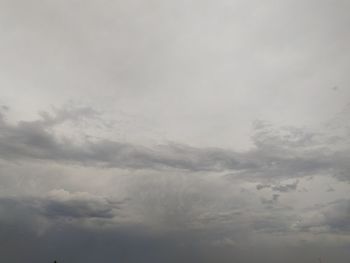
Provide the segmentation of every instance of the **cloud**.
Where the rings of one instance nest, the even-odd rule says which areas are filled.
[[[30,159],[47,160],[61,162],[79,163],[89,165],[101,165],[105,166],[135,169],[156,169],[167,168],[182,169],[196,171],[212,171],[226,169],[241,169],[247,166],[254,165],[241,158],[239,154],[225,150],[212,148],[208,149],[201,149],[183,145],[175,144],[171,144],[152,148],[104,139],[96,141],[86,140],[82,143],[78,144],[68,138],[59,138],[52,130],[53,126],[66,120],[76,121],[76,112],[80,113],[84,115],[93,113],[93,111],[86,108],[71,112],[65,110],[56,112],[56,116],[52,116],[46,113],[41,113],[41,119],[34,121],[20,121],[17,125],[12,125],[5,121],[4,115],[0,116],[0,145],[2,149],[0,156],[5,159],[12,160]]]
[[[276,250],[285,249],[289,251],[295,249],[300,252],[305,245],[299,240],[312,233],[301,228],[293,227],[301,213],[297,210],[289,208],[279,200],[277,195],[270,197],[274,204],[260,204],[259,191],[255,191],[254,187],[248,192],[239,192],[240,185],[230,184],[222,177],[215,179],[202,173],[175,173],[165,175],[160,171],[158,175],[137,175],[128,183],[135,184],[126,189],[130,198],[126,201],[81,191],[70,191],[59,188],[51,191],[40,197],[16,197],[10,196],[0,199],[0,250],[2,257],[10,262],[19,262],[29,257],[37,260],[82,261],[92,263],[102,259],[107,262],[115,260],[137,262],[160,262],[170,257],[170,262],[212,262],[216,258],[223,262],[229,262],[233,259],[240,262],[247,262],[252,250],[257,251],[248,262],[261,262],[260,256],[267,257],[260,250],[273,254],[274,262],[280,262],[286,253],[274,254]],[[346,245],[346,241],[327,240],[328,253],[334,247]],[[320,241],[316,239],[313,244],[317,253],[321,248]],[[335,234],[341,237],[342,233],[331,229],[325,234]],[[19,255],[10,252],[21,248],[24,252]],[[293,262],[292,257],[286,261]]]
[[[258,184],[256,187],[257,190],[261,190],[266,188],[270,188],[272,186],[269,184]]]
[[[341,234],[350,233],[350,199],[341,199],[326,204],[317,206],[313,208],[306,212],[295,226],[297,228],[303,231],[318,233],[326,232],[343,233]]]
[[[295,182],[288,184],[280,184],[276,185],[268,184],[258,184],[256,187],[257,190],[267,189],[266,188],[273,190],[271,191],[283,192],[287,192],[294,191],[296,190],[299,183],[299,182],[297,179]]]
[[[153,146],[146,146],[107,139],[91,139],[84,137],[81,141],[77,141],[72,138],[60,135],[55,129],[57,125],[69,121],[74,124],[82,118],[95,118],[97,114],[93,109],[85,108],[55,110],[53,115],[41,111],[39,120],[29,121],[21,121],[16,124],[11,124],[6,121],[4,114],[0,115],[0,158],[17,161],[24,160],[43,160],[92,166],[113,167],[124,169],[151,169],[155,170],[170,169],[177,169],[195,172],[204,171],[233,171],[236,176],[265,179],[270,178],[292,178],[322,173],[333,174],[339,178],[348,180],[350,167],[347,161],[350,156],[350,150],[343,145],[334,143],[333,134],[328,135],[324,132],[313,132],[293,127],[286,127],[276,128],[263,122],[256,122],[253,139],[256,147],[244,152],[240,152],[219,148],[199,148],[175,143]],[[287,185],[269,186],[274,191],[284,192],[297,189],[297,182],[293,184]],[[269,187],[260,184],[259,189]]]
[[[27,215],[32,215],[36,217],[40,217],[48,219],[56,219],[60,220],[71,219],[98,219],[96,218],[105,219],[112,219],[117,215],[122,205],[122,202],[114,202],[102,197],[83,192],[79,192],[71,193],[62,189],[50,191],[48,195],[44,198],[36,197],[27,197],[13,198],[5,197],[1,198],[0,203],[1,208],[8,210],[10,213],[14,211],[26,211]]]
[[[52,127],[68,121],[75,123],[83,121],[85,119],[98,119],[100,113],[90,107],[82,106],[76,106],[72,104],[67,104],[63,107],[59,108],[52,107],[53,114],[46,111],[38,112],[41,119],[36,121],[35,123],[40,126],[47,127]]]
[[[0,113],[0,258],[5,263],[34,262],[124,262],[138,263],[177,262],[227,262],[272,263],[311,262],[322,256],[324,262],[342,263],[350,259],[347,203],[350,177],[350,113],[346,110],[329,123],[316,125],[328,118],[350,99],[349,78],[349,1],[242,1],[166,1],[16,0],[1,0],[0,5],[1,60],[0,99]],[[47,110],[50,105],[59,105],[71,99],[86,103],[87,107],[68,105]],[[114,127],[103,120],[110,112]],[[340,86],[339,92],[333,92],[330,87]],[[328,184],[335,188],[333,192],[327,192]],[[258,121],[250,128],[255,118],[269,121]],[[94,109],[108,110],[104,114]],[[306,181],[305,177],[313,177],[313,181]]]
[[[85,192],[72,193],[71,193],[62,189],[58,190],[54,190],[49,193],[48,197],[44,203],[43,208],[43,214],[48,217],[75,218],[113,218],[117,209],[119,209],[119,205],[108,200],[102,197],[98,197]]]
[[[297,188],[299,182],[297,179],[294,183],[282,185],[278,185],[274,186],[271,188],[273,191],[284,192],[295,191]]]

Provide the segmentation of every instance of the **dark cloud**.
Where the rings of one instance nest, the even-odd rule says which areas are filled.
[[[1,260],[11,263],[17,263],[30,260],[41,263],[48,262],[55,260],[59,262],[85,262],[92,263],[101,261],[106,262],[124,261],[133,262],[163,262],[167,260],[170,262],[201,262],[198,258],[198,252],[182,247],[182,242],[173,236],[158,236],[149,234],[147,230],[139,226],[128,225],[111,228],[107,228],[102,225],[89,225],[68,221],[54,221],[43,231],[39,230],[45,227],[45,222],[41,222],[33,209],[25,209],[25,205],[21,205],[14,202],[7,202],[6,206],[9,220],[5,221],[2,215],[0,219],[0,246]],[[4,206],[3,200],[0,200],[0,206]],[[24,217],[18,217],[21,213]],[[185,244],[189,242],[184,240]]]
[[[92,219],[96,218],[107,219],[111,219],[117,215],[122,203],[123,202],[114,202],[102,197],[98,197],[85,193],[70,193],[64,190],[54,190],[51,194],[44,198],[36,198],[32,197],[28,198],[2,198],[0,201],[2,216],[5,211],[16,213],[19,211],[24,214],[29,213],[27,214],[39,217],[57,219]]]
[[[114,218],[116,210],[120,207],[115,203],[101,197],[97,197],[86,193],[78,193],[72,194],[66,191],[62,190],[56,190],[44,201],[42,209],[43,214],[48,217],[75,218]]]
[[[277,185],[272,187],[271,189],[275,191],[282,192],[284,192],[295,191],[297,188],[299,182],[298,180],[294,182],[294,183],[282,185]]]
[[[270,184],[258,184],[256,187],[257,190],[268,189],[270,189],[274,191],[281,192],[287,192],[294,191],[296,190],[299,183],[299,182],[297,179],[294,183],[286,184],[280,184],[276,185]]]
[[[272,186],[269,184],[258,184],[256,187],[257,190],[261,190],[266,188],[270,188]]]
[[[252,237],[242,236],[242,227],[238,227],[237,230],[219,229],[200,231],[193,229],[187,229],[183,231],[172,231],[160,232],[152,231],[141,224],[133,224],[129,223],[109,225],[101,224],[83,224],[79,214],[79,221],[63,220],[49,221],[49,225],[41,218],[46,216],[38,207],[46,207],[45,200],[1,198],[0,203],[0,247],[1,259],[9,263],[16,263],[31,260],[41,263],[50,262],[55,259],[59,262],[84,262],[91,263],[103,261],[108,263],[117,261],[140,262],[213,262],[215,259],[220,262],[275,262],[295,262],[296,258],[302,262],[322,256],[331,258],[333,262],[340,263],[350,253],[346,248],[337,245],[328,245],[326,254],[322,252],[322,245],[310,245],[302,243],[291,244],[285,243],[270,245],[257,243],[257,239],[253,244],[248,240]],[[261,234],[268,235],[269,239],[291,231],[288,218],[274,214],[265,214],[258,217],[248,218],[244,221],[250,221],[249,228],[255,233],[251,236],[256,240]],[[56,200],[58,193],[54,193]]]

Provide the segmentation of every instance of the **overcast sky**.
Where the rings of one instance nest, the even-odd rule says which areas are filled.
[[[224,262],[266,263],[293,262],[320,262],[347,263],[350,257],[350,35],[350,2],[345,0],[271,1],[217,0],[124,1],[98,0],[0,0],[0,261],[8,263],[25,262],[125,262]]]

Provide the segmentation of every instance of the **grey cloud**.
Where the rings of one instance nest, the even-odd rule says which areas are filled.
[[[28,257],[39,262],[55,260],[64,261],[74,261],[95,262],[101,260],[112,262],[116,260],[134,262],[163,262],[167,259],[171,262],[211,262],[216,258],[223,262],[231,262],[232,258],[240,262],[245,262],[244,258],[250,254],[242,249],[247,243],[247,236],[251,233],[246,231],[246,226],[236,219],[235,224],[232,226],[232,220],[223,228],[217,225],[214,229],[206,228],[204,232],[194,228],[187,228],[180,231],[152,232],[140,223],[135,225],[126,223],[107,226],[92,223],[88,225],[65,220],[50,220],[50,225],[43,231],[39,231],[46,225],[39,218],[46,216],[38,206],[46,207],[44,200],[25,199],[17,200],[9,198],[0,200],[0,231],[1,235],[0,244],[0,250],[2,257],[7,262],[19,262]],[[275,215],[263,215],[255,216],[245,219],[255,232],[272,234],[282,232],[288,221]],[[58,200],[68,196],[61,191],[54,191],[49,198]],[[69,199],[83,199],[76,194],[69,194]],[[18,255],[13,252],[23,247],[23,251]],[[258,257],[250,262],[259,262]],[[223,252],[231,254],[222,257]],[[83,198],[96,200],[96,197]]]
[[[62,190],[54,190],[43,203],[42,211],[45,216],[50,217],[73,218],[113,218],[115,215],[115,210],[120,208],[116,203],[112,202],[105,198],[99,197],[86,193],[70,193],[61,189]]]
[[[107,139],[92,140],[85,138],[79,143],[67,137],[59,136],[55,130],[55,126],[62,122],[68,121],[75,123],[81,118],[96,117],[96,112],[89,108],[56,110],[54,115],[42,112],[40,120],[28,121],[21,121],[14,125],[7,122],[3,113],[0,117],[0,157],[9,160],[34,159],[108,167],[116,167],[126,169],[179,169],[191,171],[221,171],[228,170],[235,171],[236,176],[267,178],[290,178],[321,173],[331,173],[343,179],[347,179],[350,168],[347,160],[350,155],[350,151],[346,149],[339,150],[327,142],[328,137],[291,127],[286,127],[279,129],[273,128],[263,123],[256,124],[254,140],[257,147],[243,153],[219,148],[200,148],[174,143],[150,147]],[[292,184],[271,186],[265,185],[258,185],[257,189],[270,187],[274,191],[284,192],[295,190],[298,182]]]
[[[56,217],[79,218],[113,218],[114,216],[112,211],[110,207],[95,207],[90,204],[82,202],[76,202],[76,201],[65,203],[55,201],[51,201],[46,204],[44,208],[44,214],[49,217]]]
[[[271,199],[261,198],[261,203],[268,206],[267,207],[267,208],[271,208],[271,209],[275,207],[273,205],[277,203],[280,196],[279,194],[273,194],[271,197]]]
[[[282,192],[284,192],[295,191],[297,188],[299,182],[298,180],[294,182],[294,183],[282,185],[277,185],[272,187],[271,189],[275,191]]]
[[[40,220],[41,214],[37,215],[38,211],[28,204],[33,202],[29,200],[23,203],[24,200],[0,199],[0,248],[1,260],[11,263],[16,263],[28,260],[42,263],[56,260],[59,262],[86,262],[90,263],[102,261],[107,262],[123,261],[134,262],[164,262],[167,258],[171,258],[170,262],[201,262],[201,260],[195,258],[200,256],[197,251],[192,251],[189,255],[189,250],[182,247],[182,240],[173,236],[158,236],[151,234],[139,225],[125,225],[111,228],[96,224],[77,224],[71,221],[50,221],[50,225],[43,232],[42,230],[45,226],[45,221]]]
[[[0,105],[1,109],[4,111],[8,111],[9,109],[10,108],[6,105]]]
[[[105,166],[138,169],[146,168],[157,169],[164,167],[183,169],[197,171],[231,169],[241,169],[254,164],[246,160],[236,153],[220,149],[199,149],[183,145],[173,144],[151,148],[108,140],[100,140],[96,142],[90,141],[85,141],[83,145],[79,145],[67,138],[60,139],[49,129],[58,122],[68,119],[73,120],[72,116],[76,117],[75,112],[71,113],[64,111],[59,113],[54,117],[45,113],[41,113],[42,118],[37,121],[22,121],[15,125],[11,125],[6,122],[3,116],[1,116],[0,136],[1,157],[8,160],[35,159],[70,162],[91,165],[96,165],[100,164]],[[87,108],[80,112],[81,113],[92,113]]]
[[[314,232],[318,233],[327,232],[341,233],[345,234],[350,232],[350,199],[342,199],[324,205],[318,206],[309,210],[305,214],[296,225],[296,229],[297,228],[303,231]]]
[[[50,195],[45,198],[26,197],[16,198],[1,198],[0,202],[1,210],[2,210],[1,214],[3,217],[3,211],[16,214],[18,211],[24,214],[32,215],[34,217],[38,218],[40,217],[48,219],[92,219],[96,218],[107,219],[111,219],[117,215],[122,204],[110,201],[107,199],[101,197],[97,197],[86,193],[72,193],[62,190],[55,190],[53,195]]]
[[[261,190],[266,188],[270,188],[272,186],[269,184],[258,184],[256,187],[257,190]]]
[[[334,192],[335,191],[333,187],[329,186],[327,187],[329,188],[325,191],[330,192]]]
[[[256,187],[257,190],[267,189],[266,188],[273,190],[271,191],[283,192],[287,192],[294,191],[296,190],[299,183],[299,182],[297,179],[294,183],[286,184],[279,184],[275,185],[271,184],[258,184]]]
[[[39,116],[41,117],[41,120],[34,122],[38,125],[50,127],[60,124],[67,121],[70,121],[75,123],[82,120],[86,119],[90,119],[92,118],[97,119],[100,113],[90,107],[82,106],[78,107],[73,104],[68,104],[64,107],[58,108],[53,107],[53,114],[46,111],[39,112]]]
[[[272,196],[274,201],[278,201],[278,198],[281,196],[279,194],[275,194]]]
[[[56,259],[60,263],[170,262],[269,263],[313,262],[322,256],[323,262],[344,263],[350,258],[348,220],[348,199],[301,211],[303,206],[347,197],[347,184],[350,180],[349,111],[332,123],[310,129],[292,126],[315,125],[326,118],[350,99],[349,79],[349,1],[314,0],[308,1],[229,1],[170,1],[14,0],[0,0],[0,69],[1,105],[8,102],[10,107],[0,109],[0,261],[7,263],[31,262],[46,263]],[[78,100],[90,106],[77,108],[69,105],[40,112],[38,118],[32,115],[36,110],[63,103],[69,99]],[[115,125],[111,131],[95,108],[109,110]],[[282,127],[260,121],[249,131],[250,123],[257,118],[290,125]],[[328,181],[336,191],[325,193]],[[309,188],[309,193],[293,191],[305,187]],[[326,180],[324,175],[347,181]],[[305,182],[305,176],[313,176],[316,180]]]
[[[82,226],[69,224],[58,224],[53,226],[44,233],[40,235],[35,234],[29,226],[23,226],[23,220],[5,224],[0,221],[0,231],[1,235],[0,244],[1,259],[9,263],[16,263],[30,260],[41,263],[57,261],[62,262],[84,262],[89,263],[102,262],[121,262],[125,261],[135,263],[181,262],[188,263],[207,263],[217,261],[225,263],[234,262],[281,262],[285,254],[275,254],[275,248],[268,250],[273,255],[265,261],[266,255],[254,247],[249,247],[255,251],[254,257],[250,250],[242,250],[231,245],[238,242],[227,238],[218,238],[209,234],[204,236],[192,231],[185,233],[165,233],[161,235],[154,235],[142,227],[136,226],[127,226],[111,229],[105,229],[101,227],[90,228]],[[346,256],[342,256],[332,262],[339,263]],[[294,262],[287,258],[284,262]],[[341,250],[342,254],[347,250]],[[27,221],[32,219],[26,217]],[[316,253],[317,248],[312,254]]]
[[[184,176],[185,183],[174,174],[171,184],[166,176],[163,181],[160,176],[152,182],[140,180],[136,183],[145,187],[137,187],[131,192],[132,200],[125,205],[135,202],[149,212],[147,216],[152,218],[151,228],[145,217],[136,223],[128,219],[121,222],[115,221],[105,212],[108,208],[117,218],[121,212],[119,208],[123,204],[110,201],[106,198],[82,192],[70,192],[60,189],[51,191],[43,198],[17,198],[9,197],[0,199],[0,251],[3,259],[11,263],[21,262],[28,257],[39,262],[50,261],[54,258],[61,262],[82,261],[92,263],[101,260],[105,262],[123,261],[134,262],[194,262],[212,262],[216,259],[222,262],[230,262],[234,260],[240,262],[263,262],[278,262],[282,261],[286,253],[277,254],[273,251],[283,249],[295,249],[301,253],[305,245],[288,241],[292,224],[297,217],[293,211],[286,210],[277,203],[270,209],[239,201],[239,196],[232,195],[229,199],[226,192],[233,189],[226,183],[216,189],[212,181],[207,181],[201,188],[199,178]],[[313,256],[318,255],[321,245],[315,242],[315,251],[306,250]],[[274,256],[267,259],[265,254],[258,250],[263,248]],[[329,242],[327,252],[332,251],[333,242]],[[13,252],[19,249],[24,249],[20,256]],[[293,252],[286,262],[294,262]],[[173,223],[179,224],[179,228],[172,228]],[[158,229],[158,224],[163,224],[165,228]],[[55,209],[58,204],[65,209]],[[156,221],[162,216],[165,221]],[[252,257],[252,249],[257,253]],[[301,262],[307,262],[306,256]],[[90,224],[83,224],[88,219]],[[339,247],[337,242],[333,247]],[[339,250],[344,254],[346,250]],[[248,199],[252,199],[251,193]]]
[[[257,232],[272,233],[281,233],[285,234],[290,231],[290,229],[289,220],[280,216],[272,215],[268,215],[270,216],[265,216],[254,220],[252,225],[253,229]]]

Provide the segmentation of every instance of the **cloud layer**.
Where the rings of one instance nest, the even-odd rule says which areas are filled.
[[[11,124],[6,121],[4,114],[0,115],[0,144],[2,149],[0,156],[7,160],[43,160],[83,165],[113,167],[125,169],[177,169],[195,172],[204,171],[232,171],[247,177],[258,176],[262,178],[275,177],[291,178],[324,173],[331,174],[347,180],[350,168],[347,161],[349,154],[347,131],[344,136],[330,130],[314,132],[292,127],[284,127],[278,130],[263,122],[256,122],[253,140],[255,145],[252,149],[244,152],[238,152],[226,149],[214,148],[197,148],[186,145],[173,143],[148,147],[146,146],[117,141],[106,138],[92,140],[88,137],[77,143],[73,139],[57,135],[55,128],[62,122],[69,121],[75,123],[82,118],[95,117],[97,113],[89,108],[78,108],[72,110],[62,109],[54,115],[42,112],[41,118],[33,121],[20,121],[16,124]],[[275,190],[283,191],[294,186],[274,186]]]
[[[240,262],[244,263],[319,262],[346,263],[350,257],[349,207],[350,177],[350,88],[350,69],[349,1],[341,0],[280,1],[238,0],[203,1],[77,0],[0,0],[0,262],[11,263],[28,262],[106,262],[192,262]]]
[[[249,257],[248,249],[261,250],[286,249],[289,254],[293,248],[302,251],[315,251],[327,245],[329,253],[346,253],[335,249],[339,244],[346,247],[349,243],[349,201],[346,197],[347,187],[340,191],[335,191],[347,181],[349,168],[345,158],[349,151],[345,143],[347,128],[337,125],[339,117],[326,125],[324,130],[313,131],[294,127],[276,127],[261,121],[255,123],[253,139],[255,146],[247,151],[237,151],[219,148],[201,148],[175,143],[148,146],[116,141],[112,138],[97,138],[90,135],[88,129],[82,129],[80,125],[84,121],[84,127],[104,122],[101,113],[87,107],[54,108],[53,113],[43,112],[35,120],[11,122],[7,118],[9,110],[4,108],[1,115],[0,138],[2,165],[3,172],[13,174],[0,177],[10,188],[0,197],[0,211],[3,234],[9,241],[4,246],[10,246],[11,241],[17,248],[21,235],[25,235],[24,245],[33,251],[31,257],[40,261],[54,255],[50,246],[57,247],[62,260],[82,260],[95,263],[96,258],[86,251],[86,246],[91,246],[108,262],[114,259],[151,262],[165,259],[189,262],[210,262],[209,250],[224,263],[233,258],[239,261],[258,262],[261,257],[278,263],[284,255],[278,253],[269,258],[262,250],[255,257]],[[17,262],[24,259],[25,253],[21,257],[8,250],[5,257],[10,262]],[[321,183],[334,177],[321,192],[313,190],[311,182]],[[51,171],[54,166],[67,171],[51,179],[46,173]],[[68,239],[77,251],[67,253],[65,245]],[[32,185],[45,191],[34,195],[32,190],[26,189]],[[74,127],[81,131],[80,138],[73,137]],[[323,202],[318,199],[326,192],[328,196]],[[41,255],[38,251],[41,246],[47,251]],[[28,167],[40,175],[28,173]],[[304,204],[298,202],[303,199],[310,199]],[[334,256],[335,262],[344,256]],[[6,193],[17,193],[15,197]],[[146,250],[153,251],[151,256]],[[85,175],[90,169],[91,175]]]

